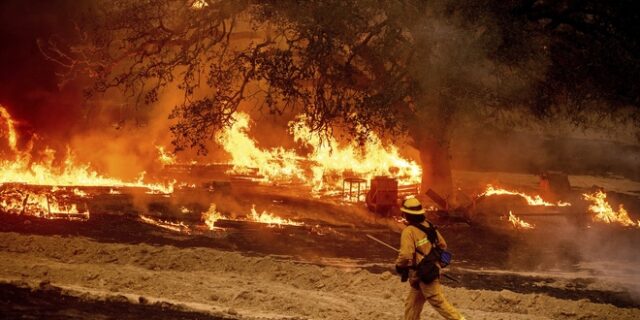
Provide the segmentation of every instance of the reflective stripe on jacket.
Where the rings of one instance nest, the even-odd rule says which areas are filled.
[[[400,267],[408,267],[417,265],[423,257],[422,255],[416,253],[415,249],[417,248],[426,255],[428,255],[431,249],[432,245],[423,231],[414,226],[409,225],[402,230],[401,237],[401,243],[398,257],[395,264]],[[438,240],[438,246],[446,250],[446,243],[440,232],[437,232]],[[430,225],[425,221],[422,224],[427,227]]]

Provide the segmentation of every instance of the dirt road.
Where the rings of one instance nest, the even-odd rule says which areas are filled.
[[[73,297],[81,297],[86,301],[114,301],[115,297],[122,303],[151,305],[164,302],[178,307],[179,311],[200,314],[204,317],[251,319],[398,319],[408,287],[389,272],[374,273],[358,267],[321,266],[284,260],[277,256],[252,256],[209,248],[180,248],[175,246],[100,242],[83,237],[27,235],[10,232],[0,233],[0,278],[5,283],[11,282],[34,288],[48,285],[61,288],[63,294]],[[563,300],[539,293],[523,294],[505,290],[495,291],[445,287],[445,294],[469,319],[640,319],[640,308],[623,308],[581,300]],[[427,307],[423,316],[436,316]]]

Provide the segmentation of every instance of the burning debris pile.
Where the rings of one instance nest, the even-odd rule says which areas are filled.
[[[59,219],[82,220],[89,219],[90,215],[88,210],[81,200],[86,197],[86,194],[77,188],[70,190],[70,188],[48,187],[36,187],[17,184],[4,184],[0,186],[0,210],[5,213],[23,215],[28,215],[46,219]]]
[[[397,179],[400,185],[416,185],[420,183],[422,172],[421,167],[415,162],[402,157],[395,145],[385,145],[379,137],[372,134],[363,146],[353,142],[342,145],[334,137],[321,141],[304,122],[304,119],[299,117],[289,124],[289,131],[296,143],[310,150],[306,155],[302,156],[294,150],[281,147],[270,149],[258,148],[257,141],[249,135],[251,119],[247,113],[238,112],[235,116],[236,121],[231,127],[220,132],[216,137],[216,141],[230,156],[228,174],[249,176],[253,180],[263,184],[300,184],[308,186],[316,196],[336,194],[341,190],[343,178],[356,178],[369,181],[376,176],[389,176]],[[167,165],[176,164],[175,156],[165,151],[164,147],[158,146],[160,162]]]
[[[363,146],[355,142],[340,143],[332,137],[323,141],[308,128],[300,117],[289,123],[289,131],[294,141],[305,148],[306,152],[281,147],[269,149],[260,148],[257,141],[250,134],[250,116],[244,113],[236,113],[233,126],[218,133],[215,137],[216,142],[229,154],[229,162],[216,165],[217,170],[228,177],[240,175],[260,185],[273,186],[306,186],[314,197],[338,195],[346,182],[358,181],[356,201],[360,201],[371,187],[366,184],[381,177],[387,177],[396,183],[396,190],[410,186],[416,186],[420,183],[422,173],[420,165],[401,156],[396,146],[385,144],[373,133]],[[76,163],[72,150],[68,150],[62,161],[56,161],[56,152],[46,147],[38,159],[33,156],[33,137],[22,149],[18,147],[19,137],[15,127],[15,122],[6,109],[0,107],[1,128],[6,139],[6,153],[0,163],[0,210],[6,213],[24,215],[50,219],[87,220],[90,216],[88,201],[100,194],[120,195],[137,192],[174,198],[174,187],[179,183],[175,180],[169,183],[156,183],[145,181],[142,171],[136,181],[127,181],[102,175],[86,164]],[[253,207],[247,214],[234,217],[218,212],[214,203],[205,212],[192,212],[201,217],[199,225],[183,221],[168,219],[161,214],[157,217],[142,211],[139,216],[140,221],[180,233],[190,233],[199,228],[218,230],[231,223],[257,223],[269,226],[303,226],[301,222],[285,219],[264,211],[260,213]],[[599,192],[594,194],[585,194],[583,199],[594,202],[588,209],[595,214],[593,221],[609,223],[616,222],[624,226],[640,227],[640,221],[633,221],[622,206],[615,212],[606,201],[606,194]],[[540,196],[496,187],[489,185],[477,198],[505,195],[520,197],[525,200],[527,206],[546,208],[570,208],[571,203],[560,201],[554,203],[546,201]],[[179,164],[177,156],[167,151],[161,146],[156,146],[159,154],[159,162],[166,166]],[[508,219],[517,229],[531,229],[536,227],[518,217],[510,209]],[[180,184],[192,189],[201,187],[181,180]],[[193,166],[192,161],[184,166]],[[364,185],[360,191],[362,181]]]

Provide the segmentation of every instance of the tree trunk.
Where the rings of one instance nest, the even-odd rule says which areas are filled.
[[[420,99],[418,105],[413,113],[407,116],[408,133],[412,140],[414,147],[419,151],[422,164],[421,195],[424,195],[427,190],[432,189],[448,202],[450,206],[455,206],[455,199],[450,160],[450,143],[454,124],[453,119],[456,109],[450,97],[436,93],[431,95],[425,96]]]
[[[450,162],[450,154],[449,141],[439,139],[427,138],[423,138],[417,146],[419,150],[422,164],[422,170],[421,193],[424,194],[428,189],[432,189],[449,202],[453,201],[454,197],[453,183]]]

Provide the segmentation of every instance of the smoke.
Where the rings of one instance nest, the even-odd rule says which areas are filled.
[[[476,171],[491,171],[512,172],[536,174],[547,170],[563,172],[570,175],[589,175],[609,177],[624,177],[640,182],[640,170],[636,164],[640,158],[640,145],[602,139],[586,138],[582,135],[549,135],[539,131],[513,130],[482,126],[465,126],[458,129],[453,138],[452,149],[452,159],[454,168],[459,170]]]

